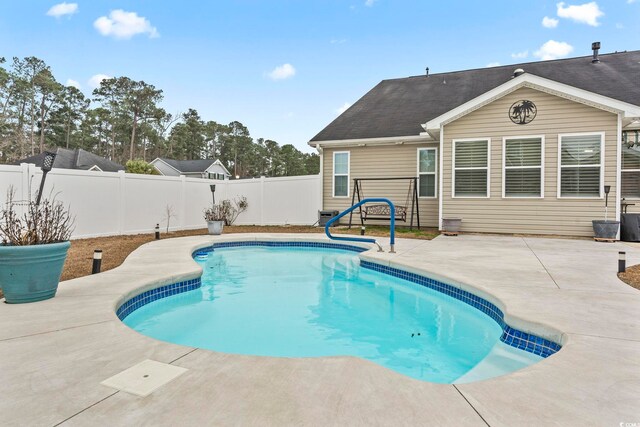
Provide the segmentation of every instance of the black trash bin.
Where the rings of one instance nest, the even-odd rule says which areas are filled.
[[[621,240],[624,241],[636,242],[640,241],[640,214],[636,213],[621,214]]]

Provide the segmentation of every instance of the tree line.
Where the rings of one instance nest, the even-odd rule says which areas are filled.
[[[185,160],[214,158],[220,160],[233,175],[245,177],[252,176],[287,176],[319,173],[319,158],[317,154],[303,153],[290,144],[280,146],[276,141],[260,138],[254,140],[246,126],[237,121],[225,124],[203,119],[193,107],[181,113],[171,115],[161,106],[163,91],[150,84],[125,77],[117,77],[102,80],[97,88],[93,90],[90,98],[75,86],[66,86],[56,81],[49,66],[42,60],[35,57],[15,58],[9,63],[0,57],[0,163],[10,163],[55,147],[81,148],[123,164],[129,160],[139,159],[149,161],[157,157]]]

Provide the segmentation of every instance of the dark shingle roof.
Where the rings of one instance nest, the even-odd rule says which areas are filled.
[[[56,150],[56,155],[53,166],[55,168],[70,169],[89,170],[91,167],[96,166],[106,172],[115,172],[126,169],[121,165],[105,158],[79,148],[74,150],[58,147]],[[32,163],[41,168],[44,157],[44,152],[15,162],[15,164],[26,163]]]
[[[216,161],[215,159],[193,160],[178,160],[163,158],[159,158],[182,173],[192,173],[203,172]]]
[[[591,64],[592,56],[549,61],[527,63],[403,78],[382,81],[314,137],[310,141],[320,141],[419,135],[423,130],[420,125],[510,80],[515,69],[522,68],[525,72],[636,105],[640,105],[640,50],[600,55],[600,63]]]

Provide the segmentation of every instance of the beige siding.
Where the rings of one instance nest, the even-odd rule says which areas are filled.
[[[462,231],[510,233],[531,233],[592,236],[591,220],[604,218],[604,199],[561,199],[557,197],[558,159],[558,133],[605,132],[604,184],[611,185],[609,219],[615,217],[617,138],[617,115],[528,88],[522,88],[445,126],[444,131],[444,179],[443,217],[462,217]],[[545,135],[544,176],[544,199],[515,199],[502,197],[502,150],[503,138],[524,135]],[[453,139],[476,138],[491,137],[490,188],[490,198],[479,199],[467,198],[452,198],[452,143]],[[537,117],[527,125],[514,125],[508,118],[509,107],[515,102],[522,99],[532,100],[537,105]]]
[[[351,197],[353,193],[353,178],[392,177],[410,177],[417,176],[417,148],[433,147],[437,148],[437,144],[427,144],[421,145],[405,144],[403,145],[356,147],[324,149],[323,154],[323,208],[327,210],[337,210],[342,211],[351,206]],[[407,202],[407,195],[409,188],[409,181],[368,181],[363,183],[363,197],[388,197],[394,204],[404,206]],[[337,151],[350,151],[350,185],[348,198],[333,198],[333,154]],[[419,209],[421,226],[436,227],[438,223],[438,203],[436,198],[419,198]],[[398,221],[397,226],[410,225],[408,220],[407,224]],[[407,209],[409,218],[411,199],[409,199]],[[354,214],[354,223],[359,225],[359,220]],[[348,222],[347,215],[342,223]],[[367,224],[377,224],[373,220]],[[376,222],[381,225],[389,222]]]

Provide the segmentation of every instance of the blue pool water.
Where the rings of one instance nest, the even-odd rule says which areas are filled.
[[[500,341],[501,327],[485,314],[456,299],[414,283],[360,267],[357,253],[335,249],[248,246],[216,249],[208,254],[194,257],[204,270],[201,288],[151,302],[132,312],[123,320],[127,325],[144,334],[164,341],[229,353],[287,357],[307,357],[349,355],[364,358],[414,378],[439,383],[465,382],[502,374],[538,361],[540,357],[508,346]]]

